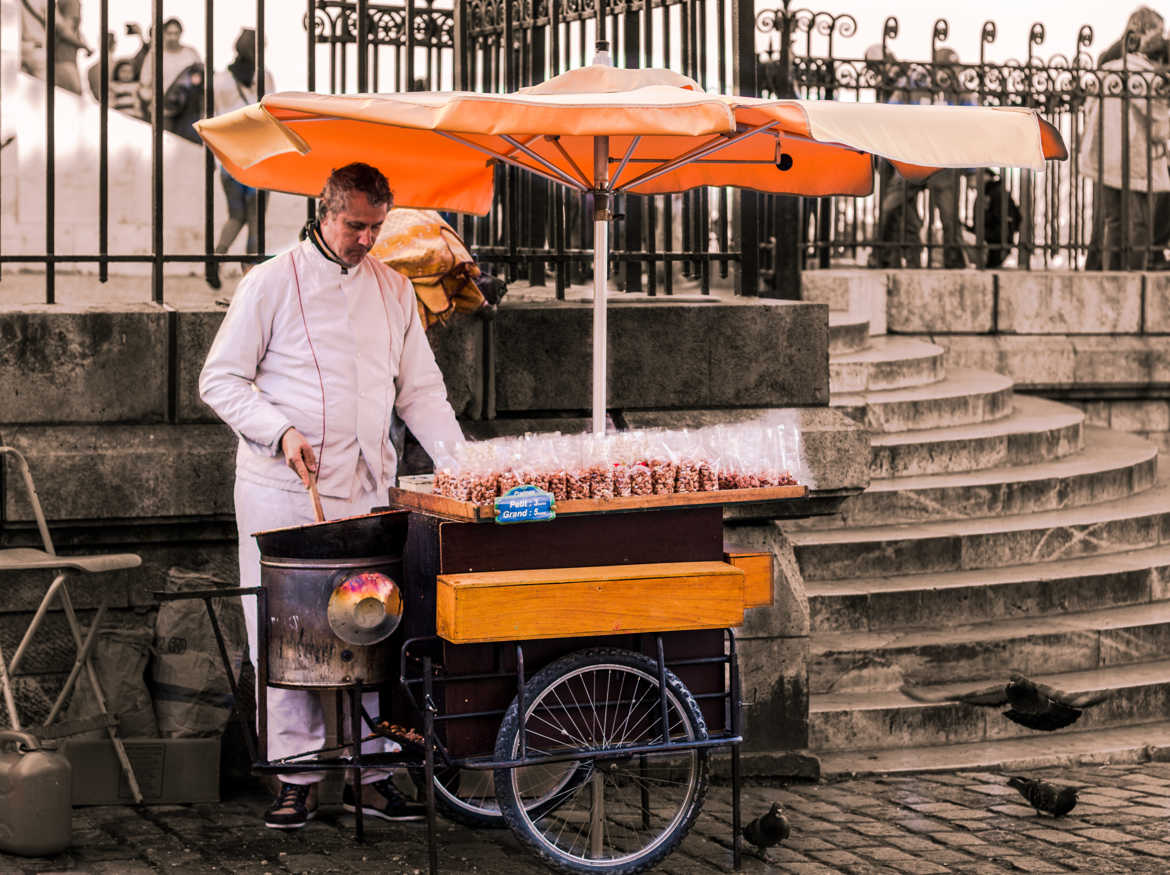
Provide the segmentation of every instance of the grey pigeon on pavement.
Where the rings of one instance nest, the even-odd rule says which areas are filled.
[[[1077,804],[1077,788],[1069,786],[1058,787],[1046,781],[1015,776],[1009,776],[1007,783],[1014,788],[1039,812],[1048,814],[1054,817],[1060,817],[1070,812]]]
[[[998,684],[984,689],[961,694],[933,695],[907,685],[902,686],[901,691],[913,700],[923,702],[955,702],[972,705],[996,707],[1008,705],[1009,709],[1002,712],[1007,718],[1020,725],[1036,730],[1051,731],[1070,725],[1080,717],[1084,709],[1105,701],[1112,694],[1108,691],[1094,691],[1071,694],[1030,679],[1019,673],[1012,673],[1006,684]]]
[[[773,802],[769,810],[746,825],[742,831],[743,837],[750,843],[756,846],[761,857],[765,857],[766,849],[781,842],[790,836],[790,824],[779,803]]]

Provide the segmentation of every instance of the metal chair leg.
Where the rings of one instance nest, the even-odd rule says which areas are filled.
[[[116,726],[107,726],[106,731],[112,743],[128,782],[132,797],[136,804],[141,804],[143,799],[139,785],[122,740],[118,735]],[[79,652],[84,646],[80,625],[70,599],[67,588],[61,588],[60,593],[62,606]],[[88,655],[83,662],[100,714],[108,714],[105,696],[101,688],[97,674]]]
[[[8,667],[9,674],[13,676],[17,674],[20,664],[33,637],[49,610],[54,595],[61,590],[67,577],[66,573],[60,573],[49,586],[20,642]]]

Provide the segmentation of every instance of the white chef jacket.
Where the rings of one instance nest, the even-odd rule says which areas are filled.
[[[463,436],[446,397],[446,388],[418,318],[413,289],[408,279],[370,256],[345,272],[309,240],[257,266],[242,279],[206,360],[199,379],[200,397],[241,437],[237,453],[237,479],[295,491],[305,488],[296,473],[287,466],[279,442],[285,430],[294,425],[313,447],[319,462],[318,488],[323,495],[347,499],[364,487],[383,495],[396,479],[397,457],[390,435],[395,413],[409,427],[424,449],[434,457],[438,441],[455,442]]]

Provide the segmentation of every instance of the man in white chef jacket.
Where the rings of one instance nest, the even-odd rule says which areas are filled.
[[[299,245],[259,265],[241,280],[202,370],[199,383],[201,398],[239,435],[235,492],[241,587],[259,586],[260,556],[253,532],[311,523],[315,518],[306,488],[315,476],[327,519],[365,513],[388,502],[388,489],[395,483],[397,456],[389,434],[396,414],[433,457],[438,441],[454,442],[462,436],[417,313],[413,289],[408,279],[368,255],[394,197],[384,176],[370,165],[354,163],[333,171],[319,199],[319,218]],[[268,689],[269,755],[272,759],[324,746],[325,735],[322,702],[315,691]],[[269,828],[302,828],[316,813],[318,772],[281,775],[281,787],[265,818]],[[418,819],[422,811],[396,791],[386,771],[364,771],[363,813],[389,820]],[[257,621],[255,608],[245,611],[252,657],[257,653]],[[363,701],[368,713],[378,713],[376,692]],[[354,793],[348,785],[342,802],[353,812]],[[363,751],[384,750],[386,742],[372,741]]]

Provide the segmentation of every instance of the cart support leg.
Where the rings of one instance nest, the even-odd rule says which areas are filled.
[[[360,723],[361,719],[361,699],[362,683],[359,678],[349,690],[350,700],[350,731],[353,748],[353,786],[355,805],[355,839],[360,842],[364,840],[364,830],[361,740],[362,734]]]
[[[591,856],[595,859],[601,859],[604,849],[604,822],[605,818],[604,787],[604,780],[600,766],[595,763],[591,779],[590,845]]]
[[[731,752],[732,804],[732,823],[733,869],[736,871],[740,870],[742,864],[741,805],[740,790],[741,792],[740,755],[739,745],[733,745]]]
[[[639,773],[640,779],[641,801],[642,825],[643,829],[649,829],[650,825],[649,798],[647,763],[647,759],[645,755],[639,755]]]
[[[733,856],[733,869],[739,871],[742,863],[740,747],[736,744],[732,746],[731,752]],[[731,702],[730,706],[731,730],[734,736],[740,737],[742,733],[742,699],[736,638],[734,631],[728,629],[729,676],[731,689]]]
[[[433,875],[438,875],[438,861],[436,837],[434,782],[434,716],[436,710],[433,697],[432,665],[430,656],[423,656],[424,705],[424,734],[425,738],[424,761],[426,815],[429,872]]]

